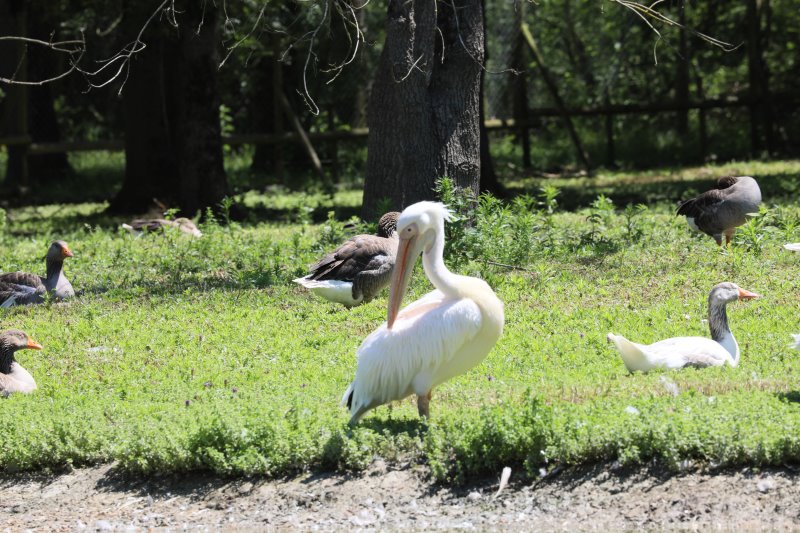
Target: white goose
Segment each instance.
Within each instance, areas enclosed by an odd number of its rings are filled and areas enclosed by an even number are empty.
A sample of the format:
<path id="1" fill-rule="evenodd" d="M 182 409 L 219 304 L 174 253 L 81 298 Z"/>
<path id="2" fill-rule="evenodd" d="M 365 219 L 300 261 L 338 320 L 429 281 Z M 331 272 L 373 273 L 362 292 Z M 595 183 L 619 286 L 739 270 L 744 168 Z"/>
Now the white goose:
<path id="1" fill-rule="evenodd" d="M 793 346 L 794 349 L 800 350 L 800 334 L 792 334 L 792 336 L 794 339 L 795 344 Z"/>
<path id="2" fill-rule="evenodd" d="M 701 337 L 675 337 L 647 345 L 638 344 L 611 333 L 607 334 L 607 340 L 614 343 L 622 358 L 625 365 L 630 372 L 639 371 L 646 372 L 656 368 L 674 369 L 690 366 L 699 367 L 720 366 L 727 362 L 733 367 L 738 365 L 740 353 L 739 347 L 728 325 L 726 310 L 726 304 L 740 299 L 745 300 L 760 297 L 729 282 L 717 284 L 711 291 L 708 298 L 708 321 L 712 339 Z"/>
<path id="3" fill-rule="evenodd" d="M 397 223 L 399 243 L 391 284 L 387 321 L 366 338 L 357 351 L 358 363 L 354 379 L 343 395 L 342 404 L 347 406 L 351 415 L 350 424 L 356 424 L 366 412 L 380 405 L 416 394 L 420 416 L 428 417 L 432 388 L 472 368 L 485 358 L 502 333 L 504 322 L 503 304 L 484 280 L 450 273 L 443 261 L 444 239 L 444 222 L 451 219 L 451 214 L 442 203 L 420 202 L 407 207 L 401 214 Z M 416 258 L 422 253 L 425 273 L 436 289 L 398 312 L 409 284 Z"/>
<path id="4" fill-rule="evenodd" d="M 786 243 L 788 244 L 784 244 L 784 248 L 788 250 L 793 251 L 800 252 L 800 243 Z"/>

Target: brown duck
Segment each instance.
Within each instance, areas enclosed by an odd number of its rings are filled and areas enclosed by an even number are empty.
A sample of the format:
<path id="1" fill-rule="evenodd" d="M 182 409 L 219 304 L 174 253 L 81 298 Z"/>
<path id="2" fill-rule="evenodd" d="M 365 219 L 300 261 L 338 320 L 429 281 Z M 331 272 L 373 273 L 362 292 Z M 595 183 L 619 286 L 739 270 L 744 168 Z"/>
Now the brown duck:
<path id="1" fill-rule="evenodd" d="M 171 227 L 176 228 L 187 234 L 197 237 L 201 237 L 202 233 L 192 221 L 187 218 L 181 217 L 173 220 L 169 220 L 161 218 L 143 219 L 138 219 L 134 220 L 129 224 L 123 224 L 120 226 L 133 234 L 140 235 L 143 233 L 150 233 L 163 230 Z"/>
<path id="2" fill-rule="evenodd" d="M 0 274 L 0 308 L 7 308 L 15 305 L 36 304 L 44 302 L 48 294 L 52 297 L 61 300 L 73 297 L 75 293 L 70 283 L 65 276 L 63 270 L 64 259 L 74 256 L 66 242 L 59 240 L 51 243 L 46 256 L 46 276 L 42 277 L 31 273 L 19 272 Z"/>
<path id="3" fill-rule="evenodd" d="M 742 225 L 747 221 L 749 213 L 758 213 L 761 200 L 761 191 L 755 179 L 748 176 L 740 177 L 724 177 L 719 179 L 716 188 L 710 190 L 682 203 L 675 214 L 685 216 L 690 227 L 695 230 L 703 232 L 713 237 L 719 246 L 722 242 L 722 236 L 724 235 L 728 246 L 737 227 Z"/>
<path id="4" fill-rule="evenodd" d="M 383 215 L 379 221 L 377 235 L 359 235 L 352 237 L 332 252 L 326 255 L 310 268 L 310 275 L 292 280 L 325 299 L 351 307 L 370 301 L 390 282 L 398 244 L 396 226 L 399 213 L 390 212 Z"/>
<path id="5" fill-rule="evenodd" d="M 12 329 L 0 332 L 0 394 L 7 396 L 13 392 L 30 393 L 38 387 L 33 378 L 15 359 L 15 353 L 20 350 L 27 349 L 41 350 L 42 346 L 34 341 L 24 332 Z"/>

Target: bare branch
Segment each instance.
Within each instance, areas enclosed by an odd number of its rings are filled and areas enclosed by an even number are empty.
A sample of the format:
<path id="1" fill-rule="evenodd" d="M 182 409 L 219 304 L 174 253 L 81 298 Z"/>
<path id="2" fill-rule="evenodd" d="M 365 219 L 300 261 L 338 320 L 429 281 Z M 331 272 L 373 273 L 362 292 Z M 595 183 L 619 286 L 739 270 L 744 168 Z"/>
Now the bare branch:
<path id="1" fill-rule="evenodd" d="M 60 74 L 43 80 L 19 80 L 15 79 L 15 75 L 11 78 L 0 77 L 0 82 L 12 85 L 20 85 L 35 86 L 53 82 L 66 77 L 78 70 L 78 65 L 86 51 L 86 43 L 82 33 L 81 39 L 77 39 L 60 41 L 45 41 L 26 37 L 16 36 L 0 36 L 0 41 L 13 41 L 26 43 L 44 47 L 60 53 L 66 53 L 69 57 L 69 68 Z"/>
<path id="2" fill-rule="evenodd" d="M 228 51 L 223 59 L 218 66 L 219 69 L 225 64 L 233 52 L 254 33 L 260 22 L 263 17 L 267 4 L 264 4 L 261 9 L 254 23 L 249 31 L 239 40 L 228 48 Z M 230 22 L 226 10 L 225 12 L 226 24 Z"/>
<path id="3" fill-rule="evenodd" d="M 705 34 L 671 19 L 655 9 L 655 7 L 664 0 L 658 0 L 649 6 L 641 4 L 632 0 L 608 0 L 614 3 L 618 4 L 632 11 L 644 21 L 660 38 L 661 35 L 648 18 L 668 26 L 675 27 L 688 32 L 706 42 L 727 52 L 733 51 L 741 46 L 741 44 L 735 45 L 720 40 Z"/>
<path id="4" fill-rule="evenodd" d="M 148 18 L 140 29 L 134 41 L 127 44 L 118 52 L 110 58 L 98 61 L 103 66 L 93 71 L 85 70 L 75 65 L 75 69 L 85 76 L 89 84 L 89 89 L 105 87 L 119 78 L 125 72 L 124 78 L 118 90 L 118 96 L 122 93 L 130 72 L 130 61 L 133 56 L 146 48 L 146 44 L 142 39 L 143 34 L 155 18 L 163 12 L 168 22 L 176 28 L 178 24 L 175 15 L 174 0 L 163 0 Z M 98 82 L 94 80 L 112 67 L 116 65 L 116 69 L 111 76 L 104 80 Z"/>

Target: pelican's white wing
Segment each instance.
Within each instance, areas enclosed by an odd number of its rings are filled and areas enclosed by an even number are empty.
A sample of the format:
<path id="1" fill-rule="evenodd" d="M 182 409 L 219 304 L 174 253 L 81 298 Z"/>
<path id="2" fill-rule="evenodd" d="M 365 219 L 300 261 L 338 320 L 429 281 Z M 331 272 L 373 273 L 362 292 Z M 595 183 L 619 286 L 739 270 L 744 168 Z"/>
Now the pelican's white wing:
<path id="1" fill-rule="evenodd" d="M 385 322 L 364 340 L 357 352 L 358 362 L 355 378 L 343 396 L 342 403 L 349 405 L 352 418 L 351 422 L 355 422 L 369 409 L 388 402 L 401 399 L 413 393 L 420 395 L 426 394 L 436 385 L 474 366 L 485 356 L 485 352 L 478 357 L 472 357 L 470 346 L 481 328 L 482 314 L 477 304 L 470 299 L 445 299 L 441 292 L 433 291 L 405 308 L 399 313 L 392 330 L 388 330 Z"/>
<path id="2" fill-rule="evenodd" d="M 609 334 L 608 339 L 615 344 L 628 370 L 632 372 L 637 371 L 646 372 L 655 368 L 675 369 L 690 366 L 702 367 L 709 366 L 719 366 L 732 360 L 730 353 L 720 344 L 714 340 L 702 337 L 681 337 L 671 338 L 648 345 L 644 345 L 632 342 L 621 336 Z"/>

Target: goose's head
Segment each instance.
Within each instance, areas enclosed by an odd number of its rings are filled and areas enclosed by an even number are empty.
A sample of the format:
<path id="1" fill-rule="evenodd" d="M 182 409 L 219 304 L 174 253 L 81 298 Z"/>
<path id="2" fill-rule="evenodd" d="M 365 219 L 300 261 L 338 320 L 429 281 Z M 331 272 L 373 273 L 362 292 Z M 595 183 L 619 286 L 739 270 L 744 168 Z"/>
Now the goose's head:
<path id="1" fill-rule="evenodd" d="M 49 261 L 60 262 L 69 257 L 73 257 L 73 253 L 69 248 L 66 242 L 62 240 L 52 241 L 47 253 L 46 258 Z"/>
<path id="2" fill-rule="evenodd" d="M 391 329 L 397 316 L 403 298 L 408 288 L 411 276 L 417 257 L 424 252 L 430 252 L 439 233 L 443 232 L 444 222 L 452 219 L 452 214 L 444 204 L 438 202 L 422 201 L 407 207 L 400 215 L 397 221 L 397 230 L 399 242 L 391 284 L 387 320 L 387 328 Z"/>
<path id="3" fill-rule="evenodd" d="M 13 353 L 19 350 L 26 349 L 34 349 L 38 350 L 43 349 L 41 345 L 34 341 L 23 331 L 12 329 L 0 333 L 0 352 L 5 352 L 9 351 Z"/>
<path id="4" fill-rule="evenodd" d="M 759 297 L 759 295 L 742 288 L 735 284 L 730 282 L 724 282 L 716 285 L 711 291 L 709 295 L 709 305 L 714 306 L 722 306 L 733 301 L 754 299 Z"/>
<path id="5" fill-rule="evenodd" d="M 377 235 L 386 238 L 391 236 L 396 231 L 398 219 L 401 213 L 394 211 L 385 213 L 380 219 L 379 218 Z"/>

